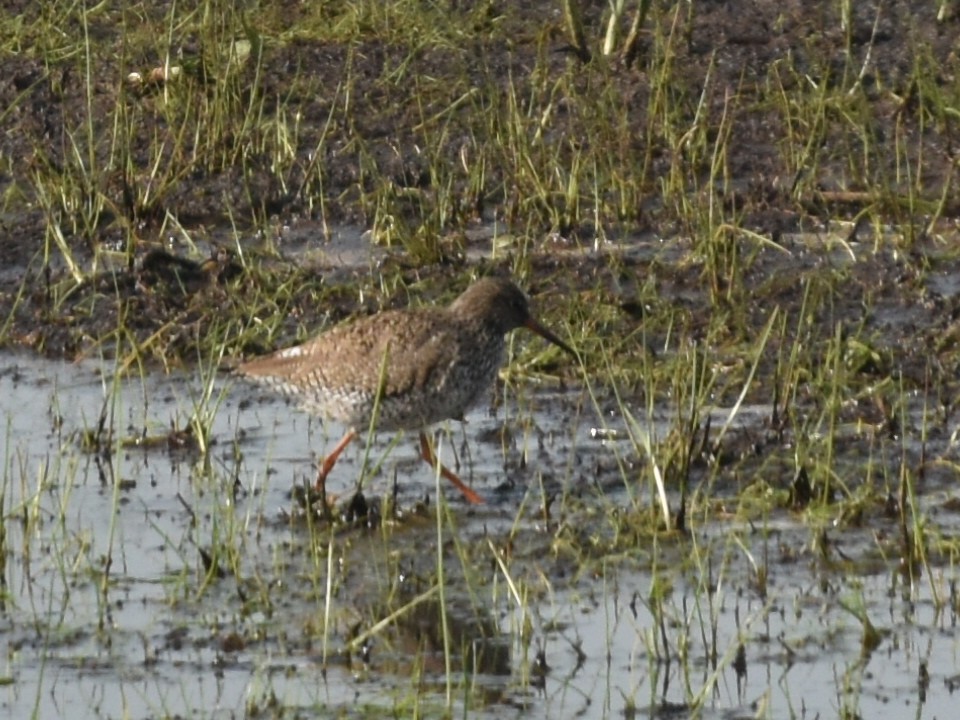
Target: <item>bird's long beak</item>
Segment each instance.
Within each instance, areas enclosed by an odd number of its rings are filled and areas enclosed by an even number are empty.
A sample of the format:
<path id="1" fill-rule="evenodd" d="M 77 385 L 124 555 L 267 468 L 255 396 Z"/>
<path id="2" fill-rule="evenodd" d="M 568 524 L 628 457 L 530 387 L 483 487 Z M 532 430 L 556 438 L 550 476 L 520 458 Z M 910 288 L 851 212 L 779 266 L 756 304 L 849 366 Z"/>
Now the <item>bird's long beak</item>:
<path id="1" fill-rule="evenodd" d="M 579 359 L 578 354 L 569 346 L 561 340 L 553 333 L 534 319 L 530 317 L 525 324 L 525 327 L 568 353 L 575 358 Z"/>

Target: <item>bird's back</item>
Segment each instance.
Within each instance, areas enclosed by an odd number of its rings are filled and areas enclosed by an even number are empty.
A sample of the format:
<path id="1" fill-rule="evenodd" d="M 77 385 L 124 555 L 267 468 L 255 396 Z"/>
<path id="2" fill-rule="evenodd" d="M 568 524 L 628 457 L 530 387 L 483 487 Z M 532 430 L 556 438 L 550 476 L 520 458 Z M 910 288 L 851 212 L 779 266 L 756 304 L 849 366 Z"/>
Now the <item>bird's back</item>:
<path id="1" fill-rule="evenodd" d="M 491 383 L 503 358 L 504 336 L 475 323 L 465 322 L 445 309 L 426 308 L 413 310 L 390 311 L 336 327 L 307 342 L 243 364 L 237 372 L 299 399 L 309 412 L 332 417 L 351 427 L 364 427 L 372 421 L 379 391 L 376 426 L 382 430 L 417 429 L 441 420 L 462 416 Z"/>

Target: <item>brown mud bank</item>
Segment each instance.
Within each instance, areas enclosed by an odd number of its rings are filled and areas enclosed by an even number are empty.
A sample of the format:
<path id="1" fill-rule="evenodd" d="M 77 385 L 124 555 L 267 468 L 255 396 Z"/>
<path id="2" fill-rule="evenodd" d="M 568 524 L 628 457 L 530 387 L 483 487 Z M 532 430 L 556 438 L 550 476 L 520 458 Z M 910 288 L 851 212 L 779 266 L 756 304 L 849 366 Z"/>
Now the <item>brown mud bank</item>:
<path id="1" fill-rule="evenodd" d="M 958 202 L 953 178 L 957 92 L 956 11 L 946 3 L 642 3 L 613 17 L 607 2 L 573 3 L 581 12 L 565 15 L 563 3 L 358 3 L 343 6 L 264 4 L 255 9 L 126 4 L 123 8 L 8 3 L 0 94 L 5 130 L 0 140 L 3 241 L 0 283 L 1 342 L 70 357 L 127 341 L 164 364 L 190 361 L 218 342 L 235 355 L 343 317 L 446 293 L 451 280 L 463 285 L 464 262 L 499 247 L 499 263 L 531 287 L 627 310 L 621 318 L 575 324 L 585 332 L 628 332 L 635 310 L 685 298 L 691 325 L 704 329 L 735 307 L 741 332 L 752 333 L 749 308 L 804 302 L 792 255 L 776 270 L 756 260 L 788 233 L 806 232 L 860 244 L 858 261 L 876 248 L 898 247 L 901 257 L 863 270 L 877 285 L 851 291 L 850 309 L 928 269 L 927 248 L 952 241 Z M 305 268 L 299 250 L 317 251 L 351 226 L 365 229 L 375 244 L 393 249 L 386 259 L 365 259 L 349 273 L 322 261 Z M 636 260 L 629 247 L 647 239 L 692 238 L 681 250 Z M 905 293 L 903 304 L 932 303 L 931 315 L 953 314 L 951 292 L 946 303 Z M 268 317 L 268 337 L 244 332 L 251 317 Z M 574 318 L 577 310 L 556 302 L 556 312 Z M 613 243 L 624 251 L 581 252 Z M 499 238 L 478 247 L 476 235 Z M 761 276 L 779 269 L 784 280 Z"/>

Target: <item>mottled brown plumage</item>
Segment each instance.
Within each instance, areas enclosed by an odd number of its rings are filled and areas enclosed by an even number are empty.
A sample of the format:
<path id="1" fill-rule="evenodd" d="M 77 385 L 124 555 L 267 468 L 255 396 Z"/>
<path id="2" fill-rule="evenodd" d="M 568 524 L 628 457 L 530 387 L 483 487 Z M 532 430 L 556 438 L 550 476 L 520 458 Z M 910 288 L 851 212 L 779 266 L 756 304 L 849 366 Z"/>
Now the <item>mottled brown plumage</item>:
<path id="1" fill-rule="evenodd" d="M 309 412 L 338 420 L 352 429 L 323 462 L 318 478 L 320 486 L 342 450 L 356 434 L 356 428 L 363 428 L 375 421 L 375 429 L 392 431 L 402 429 L 419 430 L 423 458 L 432 464 L 436 462 L 422 429 L 434 423 L 459 418 L 476 402 L 493 381 L 504 357 L 506 332 L 525 326 L 573 355 L 573 350 L 532 318 L 526 297 L 514 283 L 502 278 L 486 278 L 475 282 L 448 307 L 388 311 L 338 326 L 305 343 L 241 364 L 237 372 L 298 399 Z M 457 485 L 473 503 L 482 500 L 441 464 L 441 473 Z"/>

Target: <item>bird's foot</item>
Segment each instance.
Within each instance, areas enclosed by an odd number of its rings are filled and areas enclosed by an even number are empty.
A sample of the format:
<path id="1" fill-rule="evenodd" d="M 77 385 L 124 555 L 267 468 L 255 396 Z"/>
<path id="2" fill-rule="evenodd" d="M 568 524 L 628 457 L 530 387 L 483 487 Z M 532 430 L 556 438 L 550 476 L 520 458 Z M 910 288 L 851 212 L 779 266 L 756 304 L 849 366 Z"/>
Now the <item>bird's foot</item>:
<path id="1" fill-rule="evenodd" d="M 433 452 L 428 439 L 425 433 L 420 432 L 420 447 L 422 459 L 432 467 L 440 472 L 440 475 L 455 485 L 461 492 L 469 503 L 477 505 L 484 504 L 483 498 L 476 492 L 464 483 L 457 475 L 442 464 Z"/>

